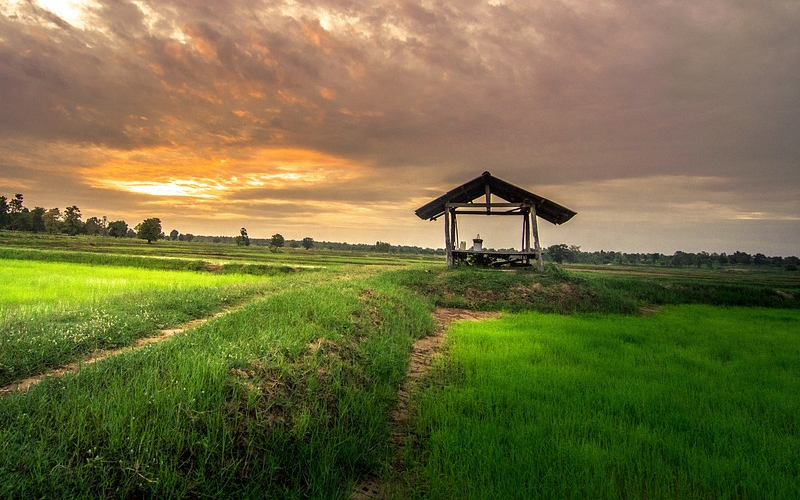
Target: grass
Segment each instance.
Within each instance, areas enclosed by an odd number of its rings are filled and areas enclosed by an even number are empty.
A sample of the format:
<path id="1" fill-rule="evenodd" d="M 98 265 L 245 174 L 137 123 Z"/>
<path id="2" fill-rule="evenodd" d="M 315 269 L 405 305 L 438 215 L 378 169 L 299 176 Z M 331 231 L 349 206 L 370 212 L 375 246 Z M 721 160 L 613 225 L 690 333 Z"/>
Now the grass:
<path id="1" fill-rule="evenodd" d="M 635 274 L 551 267 L 546 274 L 443 269 L 442 261 L 319 250 L 280 251 L 213 244 L 34 235 L 0 232 L 0 276 L 5 294 L 0 297 L 0 380 L 11 381 L 71 360 L 93 349 L 126 345 L 138 338 L 239 303 L 243 307 L 170 339 L 81 368 L 77 373 L 44 381 L 29 391 L 0 399 L 0 498 L 123 497 L 348 498 L 353 481 L 384 472 L 393 459 L 389 422 L 413 340 L 432 331 L 431 307 L 440 306 L 517 312 L 501 321 L 455 327 L 450 353 L 416 401 L 418 409 L 404 471 L 399 472 L 400 495 L 431 498 L 572 497 L 610 498 L 797 497 L 798 477 L 797 339 L 800 280 L 795 273 L 716 273 L 712 270 L 680 272 L 640 269 Z M 664 305 L 653 317 L 641 314 Z"/>
<path id="2" fill-rule="evenodd" d="M 698 306 L 670 307 L 650 318 L 601 315 L 571 317 L 526 313 L 477 324 L 461 323 L 451 329 L 449 354 L 417 401 L 416 428 L 422 460 L 411 460 L 418 484 L 409 490 L 418 498 L 795 498 L 800 495 L 800 470 L 796 459 L 800 454 L 800 398 L 797 394 L 800 316 L 796 311 Z"/>
<path id="3" fill-rule="evenodd" d="M 347 484 L 357 477 L 379 469 L 389 451 L 387 422 L 413 338 L 426 335 L 432 327 L 426 302 L 380 277 L 359 277 L 326 282 L 295 283 L 243 309 L 207 323 L 179 337 L 84 368 L 77 374 L 44 382 L 25 394 L 15 394 L 0 400 L 0 498 L 57 497 L 170 497 L 347 498 Z"/>
<path id="4" fill-rule="evenodd" d="M 204 316 L 257 294 L 265 287 L 265 279 L 239 275 L 215 275 L 207 273 L 147 270 L 123 267 L 10 260 L 0 260 L 0 286 L 4 291 L 0 300 L 0 386 L 70 361 L 93 350 L 128 345 L 140 337 L 154 334 L 159 329 Z"/>
<path id="5" fill-rule="evenodd" d="M 125 265 L 150 268 L 201 270 L 205 268 L 236 264 L 247 267 L 262 267 L 261 273 L 271 273 L 284 271 L 288 269 L 327 268 L 338 268 L 349 265 L 368 266 L 403 266 L 411 264 L 443 263 L 443 257 L 424 255 L 395 255 L 359 252 L 332 251 L 321 247 L 308 250 L 303 249 L 283 248 L 275 252 L 264 246 L 241 246 L 200 242 L 160 241 L 151 244 L 139 239 L 39 234 L 10 231 L 0 231 L 0 259 L 44 260 L 116 265 Z"/>
<path id="6" fill-rule="evenodd" d="M 111 298 L 142 292 L 157 292 L 169 289 L 179 290 L 220 287 L 236 283 L 252 283 L 260 281 L 248 276 L 217 275 L 193 272 L 144 270 L 136 268 L 117 266 L 96 266 L 55 262 L 37 262 L 18 260 L 0 260 L 0 265 L 3 271 L 0 284 L 4 292 L 0 300 L 0 317 L 24 316 L 30 313 L 59 312 L 83 305 L 97 305 Z"/>
<path id="7" fill-rule="evenodd" d="M 418 268 L 394 273 L 398 282 L 428 297 L 437 305 L 443 307 L 456 307 L 480 310 L 535 311 L 564 314 L 591 313 L 639 314 L 642 309 L 660 305 L 696 303 L 729 306 L 750 306 L 784 308 L 800 308 L 800 274 L 783 271 L 763 274 L 760 279 L 747 275 L 714 275 L 713 279 L 688 275 L 682 277 L 671 272 L 665 276 L 660 273 L 630 276 L 617 274 L 581 273 L 550 266 L 544 275 L 532 272 L 499 272 L 494 270 L 466 269 L 451 270 Z"/>

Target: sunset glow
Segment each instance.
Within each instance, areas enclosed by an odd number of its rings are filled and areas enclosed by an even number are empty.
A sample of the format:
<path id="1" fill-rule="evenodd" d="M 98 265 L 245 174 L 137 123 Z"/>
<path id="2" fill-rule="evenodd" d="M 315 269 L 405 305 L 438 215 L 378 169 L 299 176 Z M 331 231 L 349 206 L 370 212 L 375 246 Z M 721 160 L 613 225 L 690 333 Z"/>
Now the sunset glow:
<path id="1" fill-rule="evenodd" d="M 96 2 L 89 0 L 34 0 L 35 4 L 55 14 L 60 18 L 73 26 L 81 28 L 87 28 L 86 22 L 88 15 L 88 9 L 98 6 Z M 21 2 L 18 0 L 11 0 L 12 5 Z"/>
<path id="2" fill-rule="evenodd" d="M 159 196 L 193 197 L 211 199 L 228 195 L 232 192 L 251 190 L 299 188 L 320 184 L 324 186 L 357 179 L 364 167 L 347 160 L 316 152 L 296 149 L 255 150 L 251 156 L 240 158 L 216 157 L 200 157 L 187 150 L 159 150 L 143 150 L 124 154 L 110 162 L 82 171 L 85 181 L 95 187 Z"/>

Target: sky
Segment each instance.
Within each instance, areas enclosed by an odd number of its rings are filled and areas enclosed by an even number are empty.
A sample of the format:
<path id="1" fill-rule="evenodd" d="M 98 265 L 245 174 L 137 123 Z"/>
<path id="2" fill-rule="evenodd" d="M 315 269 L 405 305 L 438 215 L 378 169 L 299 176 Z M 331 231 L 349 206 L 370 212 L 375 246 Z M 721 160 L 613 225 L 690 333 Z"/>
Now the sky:
<path id="1" fill-rule="evenodd" d="M 529 0 L 397 0 L 0 0 L 0 195 L 24 194 L 26 207 L 79 207 L 83 215 L 125 220 L 132 226 L 147 217 L 160 217 L 165 232 L 234 236 L 245 226 L 250 236 L 370 243 L 378 242 L 443 248 L 443 223 L 417 219 L 413 210 L 485 171 L 578 212 L 561 227 L 540 221 L 542 246 L 564 243 L 584 249 L 635 252 L 756 252 L 784 256 L 800 254 L 800 5 L 797 0 Z M 462 240 L 480 232 L 487 247 L 519 246 L 521 221 L 477 216 L 460 219 Z"/>

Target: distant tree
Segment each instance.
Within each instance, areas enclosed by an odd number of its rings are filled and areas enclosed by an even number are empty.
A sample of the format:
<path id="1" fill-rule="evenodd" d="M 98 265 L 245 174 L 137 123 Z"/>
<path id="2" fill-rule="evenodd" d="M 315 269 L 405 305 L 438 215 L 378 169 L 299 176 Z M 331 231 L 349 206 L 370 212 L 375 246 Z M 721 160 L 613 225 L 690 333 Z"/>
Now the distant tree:
<path id="1" fill-rule="evenodd" d="M 30 212 L 31 220 L 31 231 L 37 233 L 45 231 L 44 218 L 46 211 L 43 207 L 36 207 Z"/>
<path id="2" fill-rule="evenodd" d="M 27 231 L 31 230 L 29 211 L 23 206 L 23 195 L 18 193 L 8 204 L 9 209 L 8 222 L 7 227 L 13 230 Z"/>
<path id="3" fill-rule="evenodd" d="M 240 235 L 233 238 L 237 246 L 250 246 L 250 239 L 247 232 L 246 228 L 240 228 Z"/>
<path id="4" fill-rule="evenodd" d="M 146 239 L 149 244 L 163 237 L 160 218 L 147 218 L 136 226 L 135 229 L 139 239 Z"/>
<path id="5" fill-rule="evenodd" d="M 138 237 L 138 236 L 135 230 L 131 228 L 129 228 L 126 233 L 126 237 L 134 239 Z"/>
<path id="6" fill-rule="evenodd" d="M 179 232 L 175 229 L 173 229 L 170 233 L 170 240 L 173 241 L 177 241 L 179 238 Z"/>
<path id="7" fill-rule="evenodd" d="M 281 234 L 277 233 L 273 235 L 272 236 L 270 240 L 270 247 L 274 248 L 275 249 L 282 247 L 285 245 L 285 239 Z"/>
<path id="8" fill-rule="evenodd" d="M 21 213 L 24 207 L 23 202 L 23 194 L 16 193 L 14 198 L 9 203 L 10 213 L 14 214 Z"/>
<path id="9" fill-rule="evenodd" d="M 105 221 L 100 219 L 96 217 L 91 217 L 86 220 L 84 225 L 86 234 L 94 236 L 103 236 L 107 235 L 107 229 Z"/>
<path id="10" fill-rule="evenodd" d="M 681 267 L 690 266 L 693 261 L 692 256 L 688 253 L 681 251 L 676 251 L 671 258 L 671 267 Z"/>
<path id="11" fill-rule="evenodd" d="M 126 237 L 128 232 L 128 227 L 127 223 L 123 220 L 109 222 L 107 231 L 109 236 L 116 237 L 114 238 Z"/>
<path id="12" fill-rule="evenodd" d="M 13 215 L 13 217 L 11 225 L 11 229 L 22 231 L 26 231 L 33 232 L 33 226 L 32 215 L 28 208 L 23 207 L 22 211 Z"/>
<path id="13" fill-rule="evenodd" d="M 546 248 L 547 254 L 551 260 L 557 263 L 561 264 L 564 260 L 568 259 L 568 255 L 572 253 L 569 247 L 565 244 L 557 244 Z"/>
<path id="14" fill-rule="evenodd" d="M 10 217 L 9 215 L 10 211 L 10 207 L 8 203 L 8 199 L 4 196 L 0 196 L 0 229 L 7 229 L 10 224 Z"/>
<path id="15" fill-rule="evenodd" d="M 314 245 L 314 241 L 313 238 L 309 237 L 304 237 L 302 240 L 301 245 L 307 250 L 311 249 Z"/>
<path id="16" fill-rule="evenodd" d="M 298 248 L 300 247 L 300 243 L 299 242 L 295 240 L 291 240 L 289 245 L 291 249 L 292 248 Z"/>
<path id="17" fill-rule="evenodd" d="M 62 231 L 62 216 L 59 208 L 55 207 L 47 210 L 43 216 L 44 228 L 45 231 L 52 234 L 59 233 Z"/>
<path id="18" fill-rule="evenodd" d="M 739 251 L 735 251 L 732 255 L 729 256 L 729 260 L 731 264 L 741 264 L 750 265 L 752 262 L 752 257 L 749 253 Z"/>
<path id="19" fill-rule="evenodd" d="M 391 244 L 387 242 L 377 241 L 375 245 L 375 251 L 383 253 L 388 253 L 391 249 Z"/>
<path id="20" fill-rule="evenodd" d="M 193 240 L 195 236 L 191 233 L 187 233 L 183 235 L 184 241 L 190 242 L 193 241 Z"/>
<path id="21" fill-rule="evenodd" d="M 65 209 L 63 216 L 63 230 L 66 234 L 73 235 L 81 234 L 85 232 L 85 225 L 81 219 L 81 213 L 78 207 L 73 205 Z"/>

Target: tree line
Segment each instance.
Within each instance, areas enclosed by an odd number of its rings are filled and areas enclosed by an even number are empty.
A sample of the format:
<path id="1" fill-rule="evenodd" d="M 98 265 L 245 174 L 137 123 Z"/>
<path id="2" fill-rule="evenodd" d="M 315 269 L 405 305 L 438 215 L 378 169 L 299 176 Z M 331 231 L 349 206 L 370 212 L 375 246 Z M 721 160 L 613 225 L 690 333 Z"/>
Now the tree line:
<path id="1" fill-rule="evenodd" d="M 558 244 L 546 248 L 543 256 L 552 262 L 563 263 L 606 265 L 613 264 L 618 265 L 643 266 L 712 268 L 733 265 L 783 267 L 789 270 L 796 270 L 800 264 L 798 257 L 767 256 L 762 253 L 751 254 L 741 251 L 736 251 L 732 253 L 716 253 L 700 252 L 696 253 L 677 251 L 671 255 L 667 255 L 660 253 L 630 253 L 600 250 L 591 252 L 581 251 L 579 246 L 562 244 Z"/>
<path id="2" fill-rule="evenodd" d="M 83 221 L 80 209 L 74 205 L 61 210 L 57 208 L 46 209 L 38 206 L 31 209 L 24 206 L 24 196 L 16 193 L 12 199 L 0 195 L 0 230 L 4 229 L 42 233 L 77 235 L 82 234 L 101 236 L 137 238 L 146 239 L 149 243 L 161 239 L 176 241 L 196 241 L 229 244 L 267 246 L 274 252 L 283 247 L 310 249 L 314 247 L 335 251 L 352 251 L 378 253 L 444 255 L 445 250 L 403 245 L 394 245 L 379 240 L 374 244 L 352 244 L 344 242 L 315 242 L 313 238 L 306 237 L 301 240 L 286 240 L 279 232 L 266 239 L 250 238 L 245 227 L 241 228 L 239 236 L 206 236 L 180 233 L 174 228 L 168 235 L 163 233 L 160 218 L 147 218 L 132 228 L 123 220 L 110 221 L 105 217 L 91 217 Z M 677 251 L 671 255 L 659 253 L 631 253 L 601 250 L 588 252 L 575 245 L 559 244 L 543 248 L 543 258 L 551 262 L 564 263 L 605 265 L 612 264 L 618 265 L 676 267 L 716 267 L 732 265 L 783 267 L 790 270 L 796 270 L 800 264 L 798 257 L 767 256 L 762 253 L 751 254 L 741 251 L 730 253 L 687 252 Z"/>
<path id="3" fill-rule="evenodd" d="M 162 231 L 160 219 L 156 218 L 145 219 L 133 228 L 129 227 L 127 222 L 123 220 L 109 221 L 107 217 L 91 217 L 83 221 L 80 209 L 75 205 L 67 207 L 62 211 L 59 207 L 48 209 L 37 206 L 32 209 L 24 206 L 24 195 L 17 192 L 11 200 L 5 196 L 0 196 L 0 230 L 4 229 L 37 233 L 42 233 L 76 235 L 83 234 L 98 236 L 122 237 L 146 239 L 150 243 L 165 236 Z"/>
<path id="4" fill-rule="evenodd" d="M 83 221 L 80 209 L 74 205 L 64 209 L 56 208 L 47 209 L 37 206 L 31 209 L 24 205 L 24 194 L 18 193 L 11 199 L 0 195 L 0 230 L 12 230 L 39 233 L 100 236 L 136 238 L 145 239 L 150 243 L 162 239 L 174 241 L 208 241 L 216 243 L 231 243 L 248 246 L 253 242 L 269 246 L 274 250 L 287 244 L 292 247 L 313 248 L 315 243 L 312 237 L 306 237 L 299 241 L 285 240 L 281 234 L 274 234 L 270 240 L 249 239 L 246 228 L 241 228 L 239 235 L 234 237 L 221 236 L 197 236 L 190 233 L 182 234 L 175 228 L 168 234 L 163 233 L 160 219 L 155 217 L 145 219 L 134 227 L 130 227 L 126 221 L 122 220 L 109 221 L 107 217 L 91 217 Z"/>

